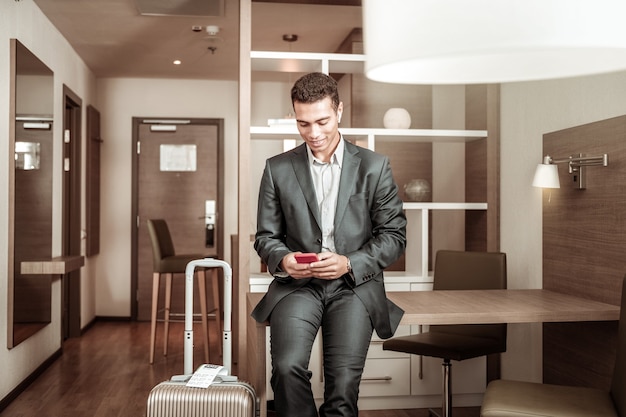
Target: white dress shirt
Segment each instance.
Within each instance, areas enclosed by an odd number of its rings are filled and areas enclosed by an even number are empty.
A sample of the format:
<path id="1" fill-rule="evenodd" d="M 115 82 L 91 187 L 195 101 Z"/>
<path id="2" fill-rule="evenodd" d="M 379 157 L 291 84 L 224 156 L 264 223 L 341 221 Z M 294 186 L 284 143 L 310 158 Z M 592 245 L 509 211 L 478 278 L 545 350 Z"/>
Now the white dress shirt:
<path id="1" fill-rule="evenodd" d="M 343 138 L 340 138 L 339 143 L 329 162 L 324 162 L 314 157 L 310 149 L 307 144 L 307 149 L 309 164 L 317 198 L 318 207 L 322 223 L 322 251 L 336 252 L 334 241 L 334 223 L 341 171 L 341 166 L 345 148 Z"/>

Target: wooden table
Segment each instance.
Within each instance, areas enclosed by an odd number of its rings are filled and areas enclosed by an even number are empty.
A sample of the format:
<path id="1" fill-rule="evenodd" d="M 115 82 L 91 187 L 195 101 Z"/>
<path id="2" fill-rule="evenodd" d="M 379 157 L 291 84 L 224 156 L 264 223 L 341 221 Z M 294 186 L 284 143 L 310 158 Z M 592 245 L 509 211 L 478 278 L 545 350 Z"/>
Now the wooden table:
<path id="1" fill-rule="evenodd" d="M 528 289 L 524 290 L 487 290 L 390 292 L 387 297 L 405 311 L 401 324 L 408 325 L 512 323 L 598 321 L 611 321 L 619 319 L 620 307 L 551 291 L 539 289 Z M 267 323 L 257 323 L 249 317 L 248 334 L 248 375 L 250 382 L 255 388 L 260 401 L 262 417 L 266 417 L 266 382 L 265 378 L 266 362 L 266 335 Z M 247 302 L 248 315 L 262 297 L 264 293 L 248 293 Z"/>

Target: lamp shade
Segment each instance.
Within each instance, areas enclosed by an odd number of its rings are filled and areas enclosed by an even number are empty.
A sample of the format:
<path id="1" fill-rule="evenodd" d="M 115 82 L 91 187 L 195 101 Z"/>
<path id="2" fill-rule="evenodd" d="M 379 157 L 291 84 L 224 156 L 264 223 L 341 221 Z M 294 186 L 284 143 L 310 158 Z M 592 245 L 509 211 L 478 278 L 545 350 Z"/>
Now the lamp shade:
<path id="1" fill-rule="evenodd" d="M 560 184 L 557 165 L 551 164 L 538 164 L 536 169 L 535 174 L 532 185 L 535 187 L 548 188 L 560 188 Z"/>
<path id="2" fill-rule="evenodd" d="M 406 84 L 466 84 L 511 82 L 569 77 L 616 71 L 626 69 L 626 1 L 620 0 L 363 0 L 363 27 L 366 77 L 375 81 Z"/>

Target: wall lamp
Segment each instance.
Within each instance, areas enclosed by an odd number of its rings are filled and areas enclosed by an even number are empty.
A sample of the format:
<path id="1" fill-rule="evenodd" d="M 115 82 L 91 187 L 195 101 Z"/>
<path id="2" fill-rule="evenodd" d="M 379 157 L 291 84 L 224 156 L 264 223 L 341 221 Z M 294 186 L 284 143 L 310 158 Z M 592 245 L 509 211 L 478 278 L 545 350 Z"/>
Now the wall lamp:
<path id="1" fill-rule="evenodd" d="M 574 189 L 586 189 L 586 182 L 585 167 L 590 166 L 608 166 L 608 155 L 604 154 L 596 156 L 585 156 L 581 153 L 576 156 L 570 156 L 567 158 L 554 159 L 548 155 L 543 158 L 543 163 L 538 164 L 533 181 L 532 185 L 536 187 L 547 188 L 560 188 L 558 172 L 556 164 L 563 163 L 568 163 L 568 172 L 572 177 Z"/>

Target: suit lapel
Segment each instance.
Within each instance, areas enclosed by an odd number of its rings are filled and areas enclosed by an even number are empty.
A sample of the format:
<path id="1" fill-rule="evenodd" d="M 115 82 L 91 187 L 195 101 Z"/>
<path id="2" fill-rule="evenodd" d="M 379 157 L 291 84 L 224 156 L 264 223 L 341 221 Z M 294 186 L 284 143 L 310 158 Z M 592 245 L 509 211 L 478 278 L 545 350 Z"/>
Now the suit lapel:
<path id="1" fill-rule="evenodd" d="M 357 180 L 358 170 L 360 165 L 361 159 L 356 156 L 358 149 L 347 141 L 345 143 L 344 157 L 338 193 L 337 204 L 334 223 L 335 231 L 339 228 L 349 200 L 354 193 L 354 187 Z"/>
<path id="2" fill-rule="evenodd" d="M 306 144 L 303 144 L 294 150 L 292 163 L 296 178 L 307 202 L 310 211 L 315 219 L 321 230 L 321 219 L 318 210 L 316 192 L 311 177 L 306 148 Z"/>

